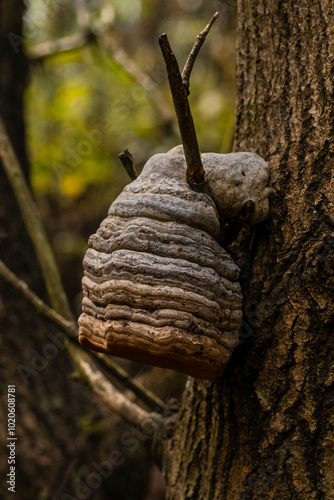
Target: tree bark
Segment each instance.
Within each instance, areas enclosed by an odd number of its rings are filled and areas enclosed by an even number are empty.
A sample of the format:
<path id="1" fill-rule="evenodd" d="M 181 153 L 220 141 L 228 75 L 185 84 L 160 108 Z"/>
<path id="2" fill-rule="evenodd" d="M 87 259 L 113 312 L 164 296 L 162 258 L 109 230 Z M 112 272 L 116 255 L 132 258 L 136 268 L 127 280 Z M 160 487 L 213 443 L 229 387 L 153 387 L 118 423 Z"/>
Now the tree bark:
<path id="1" fill-rule="evenodd" d="M 188 380 L 172 439 L 167 437 L 161 460 L 167 482 L 168 500 L 195 499 L 206 500 L 267 498 L 284 499 L 334 499 L 334 385 L 333 292 L 334 274 L 333 173 L 334 139 L 334 4 L 326 0 L 294 2 L 290 0 L 238 0 L 237 64 L 237 118 L 235 150 L 255 152 L 265 158 L 271 166 L 271 183 L 276 192 L 271 201 L 270 219 L 255 231 L 255 236 L 247 233 L 230 249 L 241 269 L 244 304 L 244 317 L 241 333 L 242 343 L 235 352 L 224 375 L 213 382 Z"/>

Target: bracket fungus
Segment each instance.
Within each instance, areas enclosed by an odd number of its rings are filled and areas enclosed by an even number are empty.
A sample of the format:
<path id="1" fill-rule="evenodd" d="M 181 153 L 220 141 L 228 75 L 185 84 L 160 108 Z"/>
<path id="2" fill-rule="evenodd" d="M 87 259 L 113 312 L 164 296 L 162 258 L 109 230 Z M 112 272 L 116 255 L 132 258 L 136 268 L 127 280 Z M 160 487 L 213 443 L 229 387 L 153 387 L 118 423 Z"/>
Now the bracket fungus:
<path id="1" fill-rule="evenodd" d="M 121 156 L 121 160 L 134 179 L 111 205 L 107 217 L 89 240 L 89 247 L 84 258 L 83 299 L 83 311 L 79 319 L 79 340 L 82 345 L 94 350 L 152 365 L 169 368 L 200 378 L 214 378 L 220 375 L 238 342 L 238 331 L 242 317 L 242 292 L 238 281 L 239 270 L 231 257 L 218 243 L 221 231 L 221 223 L 228 219 L 239 218 L 245 222 L 258 223 L 268 215 L 268 197 L 271 191 L 267 186 L 269 175 L 268 164 L 257 155 L 250 153 L 235 153 L 228 155 L 212 153 L 200 154 L 187 96 L 189 92 L 189 79 L 194 57 L 186 72 L 186 81 L 183 81 L 166 35 L 161 35 L 160 42 L 166 65 L 183 144 L 165 153 L 153 155 L 147 162 L 137 179 L 132 157 L 127 151 Z M 205 30 L 213 24 L 212 19 Z"/>

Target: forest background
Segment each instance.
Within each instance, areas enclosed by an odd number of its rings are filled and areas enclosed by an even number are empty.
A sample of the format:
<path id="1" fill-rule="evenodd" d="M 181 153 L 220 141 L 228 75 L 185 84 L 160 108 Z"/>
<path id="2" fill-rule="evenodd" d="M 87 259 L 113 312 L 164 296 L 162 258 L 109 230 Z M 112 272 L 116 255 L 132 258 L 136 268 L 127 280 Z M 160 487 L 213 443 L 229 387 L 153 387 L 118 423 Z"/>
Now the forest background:
<path id="1" fill-rule="evenodd" d="M 59 266 L 67 295 L 76 316 L 80 314 L 82 262 L 88 239 L 105 217 L 109 206 L 129 180 L 117 156 L 125 148 L 129 149 L 139 170 L 153 154 L 166 151 L 180 143 L 163 61 L 158 44 L 158 35 L 167 32 L 181 68 L 196 37 L 217 9 L 220 15 L 203 48 L 193 71 L 190 101 L 201 150 L 225 153 L 232 150 L 235 113 L 235 28 L 236 6 L 234 0 L 223 2 L 204 2 L 200 0 L 177 0 L 162 3 L 152 0 L 53 0 L 47 1 L 29 0 L 23 12 L 23 32 L 8 32 L 6 41 L 14 55 L 27 54 L 29 77 L 24 83 L 24 113 L 27 153 L 30 166 L 29 180 Z M 120 436 L 132 431 L 130 426 L 111 413 L 81 380 L 77 379 L 68 355 L 63 349 L 36 377 L 29 373 L 37 353 L 42 353 L 46 336 L 56 332 L 51 325 L 37 330 L 32 322 L 18 339 L 11 338 L 10 330 L 2 332 L 3 344 L 1 370 L 3 384 L 15 384 L 18 398 L 17 423 L 20 440 L 17 450 L 18 463 L 17 467 L 18 487 L 26 499 L 45 500 L 74 492 L 79 481 L 84 481 L 92 470 L 92 462 L 101 463 L 111 450 L 119 450 L 126 458 L 124 465 L 94 492 L 94 498 L 158 500 L 163 497 L 163 479 L 150 458 L 148 442 L 141 438 L 138 447 L 120 441 Z M 131 363 L 122 362 L 132 375 L 149 386 L 164 400 L 181 395 L 185 378 L 167 370 L 152 369 Z M 0 232 L 0 252 L 10 253 L 9 228 L 4 226 Z M 19 309 L 1 310 L 3 317 L 9 314 L 8 323 L 16 322 Z M 6 454 L 2 454 L 0 468 L 4 477 L 8 467 Z M 28 268 L 23 266 L 22 279 L 29 275 Z M 3 405 L 1 419 L 5 423 L 6 413 Z"/>

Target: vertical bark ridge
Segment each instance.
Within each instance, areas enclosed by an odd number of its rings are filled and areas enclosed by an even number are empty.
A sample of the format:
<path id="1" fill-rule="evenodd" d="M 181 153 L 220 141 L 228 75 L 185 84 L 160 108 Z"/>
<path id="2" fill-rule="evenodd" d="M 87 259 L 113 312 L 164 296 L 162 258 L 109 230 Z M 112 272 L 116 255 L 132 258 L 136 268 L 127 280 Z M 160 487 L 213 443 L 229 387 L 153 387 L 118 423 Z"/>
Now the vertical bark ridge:
<path id="1" fill-rule="evenodd" d="M 166 467 L 168 499 L 268 499 L 288 498 L 309 499 L 334 498 L 334 444 L 333 440 L 334 416 L 333 386 L 334 382 L 334 308 L 332 296 L 334 281 L 334 138 L 334 4 L 326 0 L 293 2 L 289 0 L 238 0 L 237 62 L 237 126 L 234 150 L 256 152 L 270 162 L 271 182 L 276 191 L 271 203 L 270 220 L 257 230 L 253 251 L 247 250 L 247 238 L 234 252 L 242 271 L 241 276 L 244 295 L 244 327 L 252 336 L 236 350 L 222 378 L 210 383 L 192 381 L 184 395 L 181 412 L 169 450 L 176 458 Z M 197 467 L 186 467 L 192 446 L 198 451 Z M 190 424 L 192 431 L 188 434 L 186 444 L 181 439 Z"/>

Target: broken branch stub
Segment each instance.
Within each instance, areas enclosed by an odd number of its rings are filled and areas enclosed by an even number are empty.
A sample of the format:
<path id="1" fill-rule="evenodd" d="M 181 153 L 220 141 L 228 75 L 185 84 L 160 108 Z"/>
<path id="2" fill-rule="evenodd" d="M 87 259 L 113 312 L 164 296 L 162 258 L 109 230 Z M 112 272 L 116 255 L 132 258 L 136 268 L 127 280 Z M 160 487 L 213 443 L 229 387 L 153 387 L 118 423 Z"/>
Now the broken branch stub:
<path id="1" fill-rule="evenodd" d="M 131 153 L 127 149 L 122 152 L 122 153 L 118 154 L 118 156 L 122 164 L 129 176 L 131 180 L 132 181 L 133 181 L 137 178 L 137 174 L 134 165 L 134 159 Z"/>

